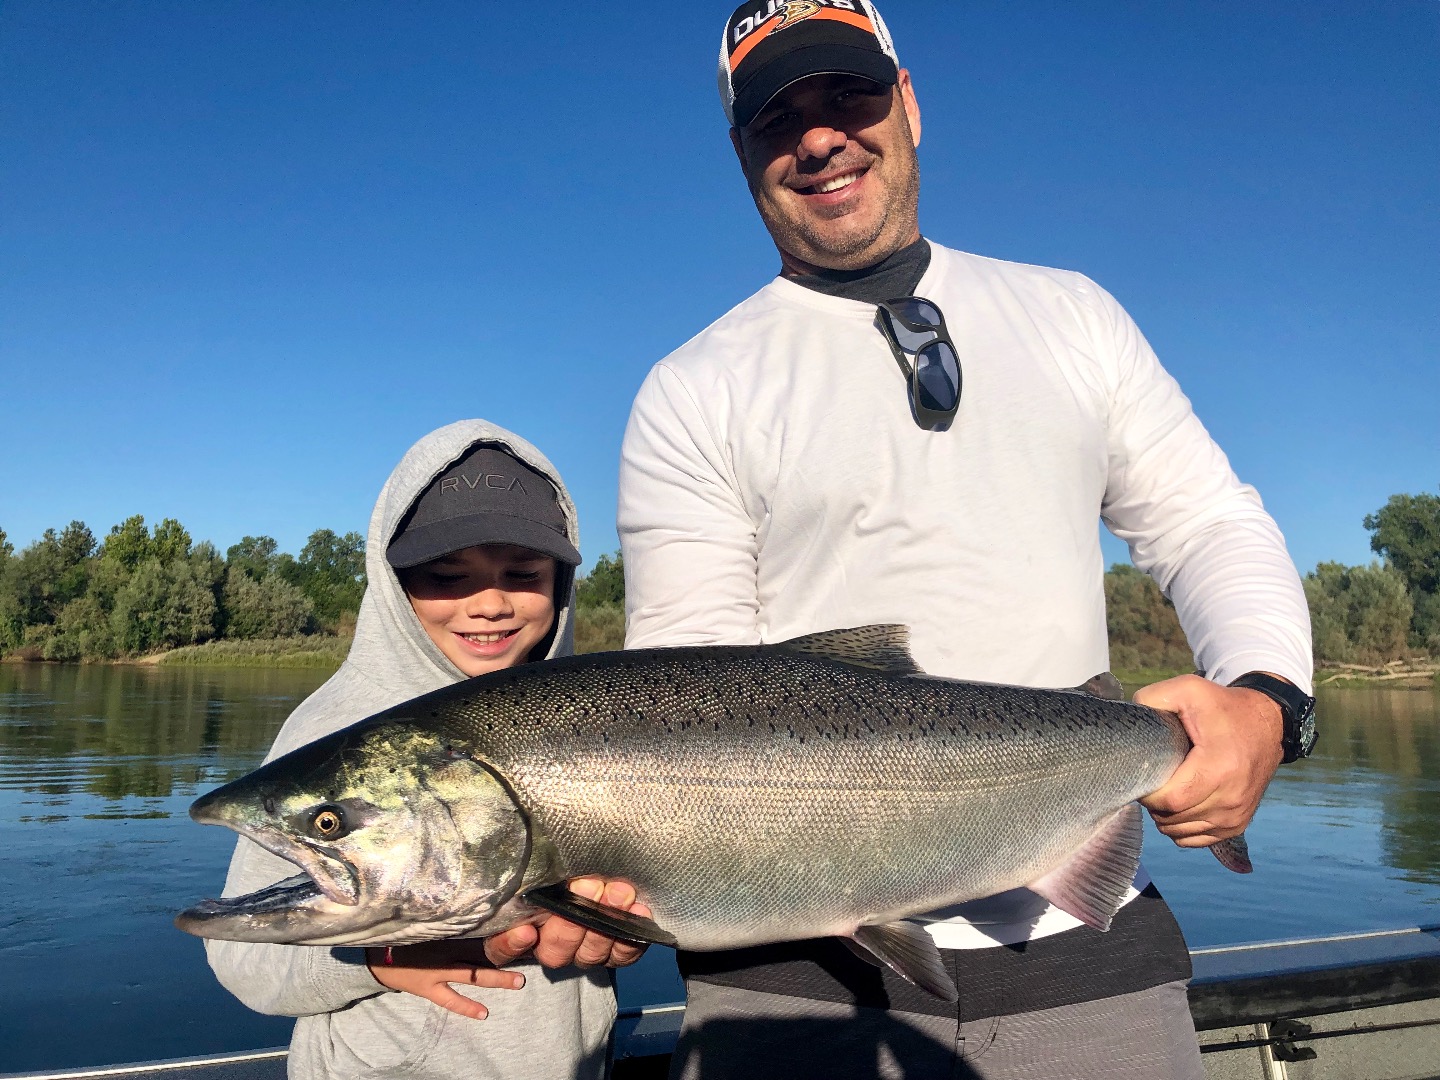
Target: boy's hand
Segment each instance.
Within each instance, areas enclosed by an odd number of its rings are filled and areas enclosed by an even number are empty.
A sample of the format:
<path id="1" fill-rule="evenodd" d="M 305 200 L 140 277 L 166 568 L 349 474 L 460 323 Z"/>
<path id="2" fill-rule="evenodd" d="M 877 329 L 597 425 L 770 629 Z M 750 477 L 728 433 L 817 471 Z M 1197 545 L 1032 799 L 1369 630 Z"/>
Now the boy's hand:
<path id="1" fill-rule="evenodd" d="M 1160 831 L 1182 847 L 1209 846 L 1242 832 L 1253 818 L 1267 785 L 1281 762 L 1283 722 L 1279 706 L 1265 695 L 1251 689 L 1223 687 L 1192 674 L 1150 685 L 1134 693 L 1134 702 L 1177 713 L 1194 746 L 1165 786 L 1140 801 L 1149 810 Z"/>
<path id="2" fill-rule="evenodd" d="M 468 1018 L 483 1019 L 489 1014 L 485 1004 L 460 994 L 451 987 L 451 982 L 495 989 L 520 989 L 524 984 L 524 974 L 491 968 L 480 940 L 441 940 L 406 946 L 395 946 L 391 952 L 392 963 L 386 964 L 386 948 L 366 948 L 367 965 L 377 981 L 387 988 L 424 998 L 443 1008 Z"/>
<path id="3" fill-rule="evenodd" d="M 558 916 L 552 915 L 541 924 L 518 926 L 485 940 L 485 955 L 497 966 L 503 966 L 533 952 L 536 961 L 547 968 L 560 968 L 573 965 L 584 969 L 599 966 L 620 967 L 635 963 L 648 946 L 624 942 L 578 925 Z M 625 881 L 589 877 L 573 879 L 569 884 L 571 891 L 586 898 L 648 918 L 653 913 L 646 905 L 636 902 L 635 888 Z"/>

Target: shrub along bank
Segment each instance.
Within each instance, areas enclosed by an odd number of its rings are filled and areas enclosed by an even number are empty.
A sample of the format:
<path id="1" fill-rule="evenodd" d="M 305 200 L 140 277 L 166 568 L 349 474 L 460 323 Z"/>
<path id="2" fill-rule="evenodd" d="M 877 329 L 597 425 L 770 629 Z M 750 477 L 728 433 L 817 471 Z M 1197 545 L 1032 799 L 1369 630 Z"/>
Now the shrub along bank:
<path id="1" fill-rule="evenodd" d="M 165 663 L 339 664 L 365 587 L 363 537 L 321 529 L 312 534 L 298 558 L 278 551 L 273 538 L 248 536 L 221 555 L 208 541 L 195 544 L 180 522 L 168 518 L 149 529 L 139 515 L 117 524 L 100 543 L 81 521 L 52 531 L 17 554 L 0 529 L 0 657 L 57 660 L 132 658 L 166 652 Z M 1394 678 L 1401 670 L 1427 676 L 1440 656 L 1440 495 L 1396 495 L 1363 522 L 1379 560 L 1363 567 L 1324 562 L 1304 576 L 1317 667 L 1323 672 L 1346 672 L 1348 678 Z M 1194 660 L 1169 600 L 1149 577 L 1129 565 L 1114 564 L 1104 578 L 1112 668 L 1130 683 L 1195 669 Z M 620 649 L 624 640 L 624 569 L 619 553 L 599 557 L 588 575 L 576 580 L 576 647 L 580 653 Z"/>

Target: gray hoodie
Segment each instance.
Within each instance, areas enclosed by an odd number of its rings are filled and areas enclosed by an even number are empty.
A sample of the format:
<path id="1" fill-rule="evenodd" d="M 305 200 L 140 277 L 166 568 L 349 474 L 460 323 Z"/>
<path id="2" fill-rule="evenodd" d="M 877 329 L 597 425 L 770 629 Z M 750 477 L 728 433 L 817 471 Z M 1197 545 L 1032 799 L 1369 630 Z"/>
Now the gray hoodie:
<path id="1" fill-rule="evenodd" d="M 476 1080 L 503 1077 L 567 1080 L 603 1076 L 616 1006 L 609 971 L 546 970 L 533 963 L 515 965 L 528 980 L 520 991 L 455 986 L 458 992 L 484 1001 L 490 1013 L 484 1021 L 461 1017 L 417 996 L 385 990 L 371 975 L 361 949 L 206 941 L 209 961 L 220 982 L 247 1006 L 264 1014 L 298 1016 L 291 1044 L 289 1076 L 303 1080 L 408 1077 Z M 575 508 L 554 467 L 537 449 L 508 431 L 482 421 L 460 421 L 429 434 L 408 451 L 383 487 L 370 520 L 366 553 L 368 584 L 358 617 L 354 643 L 341 669 L 292 713 L 277 736 L 267 761 L 392 705 L 465 678 L 425 633 L 384 554 L 406 510 L 439 473 L 479 442 L 497 444 L 553 481 L 572 543 L 580 547 Z M 224 891 L 226 896 L 246 893 L 296 873 L 296 867 L 243 838 L 237 844 Z M 551 658 L 573 653 L 573 575 L 561 564 L 557 587 L 556 621 L 548 653 Z"/>

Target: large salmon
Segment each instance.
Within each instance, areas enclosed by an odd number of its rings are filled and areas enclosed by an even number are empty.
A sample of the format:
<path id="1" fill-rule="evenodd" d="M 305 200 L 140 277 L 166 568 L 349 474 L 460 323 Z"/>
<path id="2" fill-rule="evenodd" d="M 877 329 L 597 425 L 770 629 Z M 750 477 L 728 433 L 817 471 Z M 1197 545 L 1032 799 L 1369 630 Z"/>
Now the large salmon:
<path id="1" fill-rule="evenodd" d="M 198 822 L 227 825 L 299 866 L 305 873 L 248 896 L 204 902 L 178 916 L 180 928 L 206 937 L 303 944 L 398 944 L 452 936 L 487 936 L 552 911 L 622 937 L 705 951 L 835 934 L 938 995 L 955 995 L 928 934 L 908 917 L 1025 885 L 1095 927 L 1107 928 L 1135 873 L 1143 834 L 1137 799 L 1161 787 L 1190 747 L 1176 716 L 1082 692 L 985 684 L 926 676 L 909 657 L 904 627 L 877 626 L 820 633 L 773 645 L 642 650 L 566 658 L 492 673 L 425 695 L 304 746 L 197 800 L 190 812 Z M 588 873 L 628 879 L 654 914 L 652 922 L 570 895 L 565 881 Z M 1241 837 L 1212 849 L 1230 869 L 1249 870 Z"/>

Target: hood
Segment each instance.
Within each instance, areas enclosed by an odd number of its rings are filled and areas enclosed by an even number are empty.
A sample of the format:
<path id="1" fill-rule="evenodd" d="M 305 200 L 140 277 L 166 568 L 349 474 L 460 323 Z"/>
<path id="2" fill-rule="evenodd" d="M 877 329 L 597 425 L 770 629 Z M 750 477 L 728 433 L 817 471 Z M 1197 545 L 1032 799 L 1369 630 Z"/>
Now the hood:
<path id="1" fill-rule="evenodd" d="M 422 438 L 405 454 L 383 486 L 372 513 L 366 539 L 367 587 L 357 619 L 354 641 L 345 662 L 333 677 L 292 713 L 268 755 L 268 760 L 398 703 L 466 678 L 426 634 L 384 553 L 409 508 L 434 479 L 478 443 L 496 445 L 546 476 L 554 486 L 572 544 L 581 548 L 575 507 L 554 466 L 538 449 L 506 429 L 482 420 L 464 420 L 443 427 Z M 562 563 L 558 565 L 555 627 L 550 635 L 546 659 L 573 653 L 574 571 Z"/>

